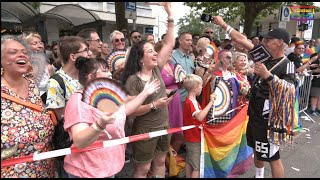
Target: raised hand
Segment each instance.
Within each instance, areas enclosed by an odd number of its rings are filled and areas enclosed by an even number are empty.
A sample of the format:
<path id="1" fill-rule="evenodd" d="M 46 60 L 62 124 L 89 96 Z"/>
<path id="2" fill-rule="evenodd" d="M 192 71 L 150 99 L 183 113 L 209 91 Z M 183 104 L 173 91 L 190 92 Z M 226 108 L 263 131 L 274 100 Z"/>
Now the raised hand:
<path id="1" fill-rule="evenodd" d="M 212 22 L 215 24 L 222 26 L 225 24 L 224 19 L 223 21 L 222 17 L 218 16 L 212 16 Z"/>
<path id="2" fill-rule="evenodd" d="M 152 82 L 148 81 L 145 86 L 143 91 L 144 91 L 149 95 L 150 95 L 160 89 L 160 81 L 156 79 L 152 81 L 150 81 Z"/>
<path id="3" fill-rule="evenodd" d="M 171 16 L 172 13 L 171 8 L 171 2 L 163 2 L 162 6 L 164 6 L 164 8 L 168 14 L 168 16 Z"/>

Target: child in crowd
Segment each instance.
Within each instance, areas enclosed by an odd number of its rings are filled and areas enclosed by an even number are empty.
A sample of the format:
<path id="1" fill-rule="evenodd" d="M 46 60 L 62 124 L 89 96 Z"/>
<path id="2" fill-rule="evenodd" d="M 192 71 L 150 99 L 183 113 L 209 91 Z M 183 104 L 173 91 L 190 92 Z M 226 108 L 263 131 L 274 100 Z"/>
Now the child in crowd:
<path id="1" fill-rule="evenodd" d="M 184 135 L 186 143 L 186 178 L 199 178 L 200 174 L 200 144 L 200 137 L 201 139 L 200 132 L 201 132 L 198 126 L 205 123 L 205 120 L 210 109 L 214 102 L 216 96 L 213 92 L 210 96 L 210 101 L 203 110 L 200 105 L 195 98 L 200 95 L 203 87 L 203 81 L 201 77 L 193 74 L 188 74 L 183 83 L 184 87 L 187 91 L 188 95 L 185 101 L 184 108 L 184 118 L 183 125 L 186 126 L 191 125 L 195 125 L 198 127 L 188 130 L 184 131 Z"/>

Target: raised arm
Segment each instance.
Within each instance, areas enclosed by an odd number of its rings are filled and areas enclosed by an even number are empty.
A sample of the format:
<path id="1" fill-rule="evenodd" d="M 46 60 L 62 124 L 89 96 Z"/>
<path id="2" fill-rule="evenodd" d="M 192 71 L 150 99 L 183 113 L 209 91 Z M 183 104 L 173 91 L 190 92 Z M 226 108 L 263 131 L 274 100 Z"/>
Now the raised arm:
<path id="1" fill-rule="evenodd" d="M 239 32 L 235 30 L 230 26 L 226 23 L 224 21 L 221 16 L 213 16 L 212 18 L 212 22 L 216 24 L 221 26 L 224 30 L 226 30 L 229 35 L 232 39 L 233 40 L 240 44 L 245 48 L 250 51 L 250 50 L 254 48 L 254 45 L 250 42 L 247 39 L 244 35 Z"/>
<path id="2" fill-rule="evenodd" d="M 159 65 L 160 71 L 166 63 L 168 58 L 169 58 L 168 56 L 173 49 L 175 44 L 174 29 L 174 20 L 172 14 L 171 6 L 171 2 L 164 2 L 163 5 L 168 15 L 167 31 L 164 40 L 162 41 L 163 45 L 157 57 L 158 67 Z"/>

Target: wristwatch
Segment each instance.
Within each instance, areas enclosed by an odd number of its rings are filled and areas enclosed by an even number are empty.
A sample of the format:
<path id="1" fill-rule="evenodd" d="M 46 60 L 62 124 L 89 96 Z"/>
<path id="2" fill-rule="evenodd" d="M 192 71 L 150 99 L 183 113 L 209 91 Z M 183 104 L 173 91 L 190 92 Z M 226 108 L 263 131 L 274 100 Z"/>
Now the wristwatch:
<path id="1" fill-rule="evenodd" d="M 268 78 L 264 79 L 269 82 L 270 81 L 274 78 L 274 75 L 272 73 Z"/>

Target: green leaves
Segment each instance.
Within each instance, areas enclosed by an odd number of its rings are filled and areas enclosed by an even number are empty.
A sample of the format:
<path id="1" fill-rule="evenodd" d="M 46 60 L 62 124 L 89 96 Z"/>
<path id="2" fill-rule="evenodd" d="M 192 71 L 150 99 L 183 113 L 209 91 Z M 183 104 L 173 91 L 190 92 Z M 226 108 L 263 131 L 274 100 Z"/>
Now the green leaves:
<path id="1" fill-rule="evenodd" d="M 279 10 L 282 5 L 302 5 L 309 6 L 315 4 L 312 2 L 185 2 L 184 5 L 191 7 L 193 11 L 198 11 L 200 14 L 205 13 L 213 15 L 220 15 L 226 22 L 230 21 L 234 21 L 236 18 L 240 16 L 240 19 L 244 21 L 244 31 L 250 38 L 252 30 L 253 23 L 259 23 L 259 19 L 266 17 L 271 14 L 275 14 L 275 12 Z M 316 8 L 317 13 L 320 8 Z"/>
<path id="2" fill-rule="evenodd" d="M 178 23 L 177 24 L 179 27 L 178 34 L 180 34 L 182 32 L 191 32 L 189 33 L 194 34 L 196 33 L 200 35 L 201 37 L 202 31 L 203 31 L 205 27 L 211 27 L 215 26 L 211 23 L 206 23 L 200 20 L 200 16 L 201 16 L 200 12 L 196 12 L 195 10 L 191 10 L 190 13 L 179 19 Z"/>

